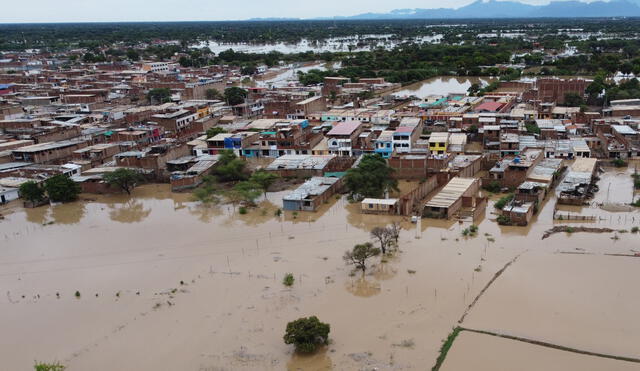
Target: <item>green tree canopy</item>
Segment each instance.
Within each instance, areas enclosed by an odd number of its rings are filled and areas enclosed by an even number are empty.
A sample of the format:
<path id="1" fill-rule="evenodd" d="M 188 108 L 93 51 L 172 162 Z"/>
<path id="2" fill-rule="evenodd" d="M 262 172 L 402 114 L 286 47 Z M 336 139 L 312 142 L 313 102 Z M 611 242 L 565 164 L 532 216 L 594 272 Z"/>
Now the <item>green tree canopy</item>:
<path id="1" fill-rule="evenodd" d="M 60 174 L 47 179 L 44 183 L 44 187 L 50 199 L 55 202 L 68 202 L 76 200 L 81 190 L 79 185 L 65 175 Z"/>
<path id="2" fill-rule="evenodd" d="M 214 127 L 212 128 L 211 128 L 206 131 L 207 139 L 215 136 L 222 133 L 227 133 L 225 132 L 227 131 L 222 128 L 218 127 Z"/>
<path id="3" fill-rule="evenodd" d="M 228 104 L 232 106 L 244 103 L 244 101 L 248 94 L 247 90 L 237 87 L 231 87 L 224 90 L 224 97 Z"/>
<path id="4" fill-rule="evenodd" d="M 263 169 L 260 169 L 252 174 L 249 181 L 254 183 L 258 185 L 266 195 L 268 188 L 278 179 L 278 175 Z"/>
<path id="5" fill-rule="evenodd" d="M 194 200 L 202 202 L 203 204 L 207 204 L 218 203 L 219 199 L 217 194 L 219 190 L 215 177 L 210 175 L 208 175 L 203 178 L 203 182 L 202 186 L 194 190 L 192 194 Z"/>
<path id="6" fill-rule="evenodd" d="M 212 88 L 211 89 L 207 89 L 205 92 L 206 99 L 211 100 L 222 100 L 224 99 L 223 95 L 216 89 Z"/>
<path id="7" fill-rule="evenodd" d="M 136 185 L 144 180 L 144 178 L 140 172 L 132 169 L 124 168 L 120 168 L 114 171 L 103 174 L 103 178 L 109 185 L 113 186 L 118 187 L 124 191 L 128 194 L 131 194 L 131 191 Z"/>
<path id="8" fill-rule="evenodd" d="M 564 104 L 565 106 L 574 107 L 579 107 L 585 104 L 585 102 L 581 94 L 579 94 L 574 92 L 570 92 L 565 94 Z"/>
<path id="9" fill-rule="evenodd" d="M 138 52 L 134 49 L 128 49 L 126 53 L 127 58 L 132 61 L 138 61 L 140 58 L 140 56 Z"/>
<path id="10" fill-rule="evenodd" d="M 218 162 L 214 172 L 222 182 L 231 181 L 243 180 L 247 178 L 244 172 L 246 164 L 244 160 L 239 158 L 230 150 L 224 150 L 220 152 Z"/>
<path id="11" fill-rule="evenodd" d="M 345 184 L 350 193 L 351 197 L 355 199 L 368 198 L 382 198 L 386 190 L 397 190 L 397 180 L 392 177 L 393 170 L 379 154 L 373 155 L 365 155 L 357 167 L 348 170 L 345 176 Z"/>
<path id="12" fill-rule="evenodd" d="M 347 264 L 354 265 L 357 269 L 361 269 L 364 273 L 366 270 L 366 263 L 369 258 L 379 255 L 381 251 L 380 249 L 376 248 L 369 242 L 366 243 L 355 245 L 352 250 L 346 251 L 343 258 Z"/>
<path id="13" fill-rule="evenodd" d="M 259 185 L 250 181 L 243 181 L 236 184 L 231 190 L 227 191 L 226 195 L 230 202 L 234 204 L 241 202 L 245 202 L 251 204 L 253 204 L 257 198 L 261 195 L 262 191 Z"/>
<path id="14" fill-rule="evenodd" d="M 171 99 L 171 93 L 170 89 L 166 88 L 154 88 L 149 91 L 148 96 L 149 101 L 153 103 L 166 103 L 170 101 Z"/>
<path id="15" fill-rule="evenodd" d="M 28 181 L 20 185 L 19 189 L 19 193 L 22 198 L 28 201 L 34 202 L 38 202 L 44 199 L 45 195 L 45 190 L 37 182 L 33 181 Z"/>
<path id="16" fill-rule="evenodd" d="M 296 352 L 307 353 L 311 353 L 315 351 L 319 345 L 328 344 L 328 337 L 330 330 L 330 325 L 325 323 L 320 322 L 316 316 L 312 316 L 310 317 L 298 319 L 287 324 L 284 340 L 285 344 L 294 344 Z"/>

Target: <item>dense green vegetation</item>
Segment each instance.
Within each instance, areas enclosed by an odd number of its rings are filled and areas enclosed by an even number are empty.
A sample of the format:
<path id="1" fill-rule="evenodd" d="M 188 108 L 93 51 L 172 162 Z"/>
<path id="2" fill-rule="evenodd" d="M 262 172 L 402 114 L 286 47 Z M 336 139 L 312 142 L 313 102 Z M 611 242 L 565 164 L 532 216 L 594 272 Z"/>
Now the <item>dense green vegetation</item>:
<path id="1" fill-rule="evenodd" d="M 80 186 L 68 177 L 65 175 L 56 175 L 44 181 L 44 188 L 49 198 L 54 202 L 68 202 L 76 200 L 81 191 Z"/>
<path id="2" fill-rule="evenodd" d="M 225 89 L 223 96 L 225 100 L 229 105 L 233 105 L 242 104 L 249 93 L 244 89 L 237 87 L 231 87 Z"/>
<path id="3" fill-rule="evenodd" d="M 398 181 L 392 177 L 393 170 L 380 155 L 374 155 L 364 155 L 357 167 L 348 170 L 344 178 L 345 185 L 350 193 L 350 197 L 356 200 L 369 197 L 372 198 L 383 198 L 385 191 L 397 190 Z"/>
<path id="4" fill-rule="evenodd" d="M 171 98 L 171 93 L 170 89 L 166 88 L 155 88 L 150 90 L 147 96 L 150 102 L 155 103 L 165 103 L 170 102 Z"/>
<path id="5" fill-rule="evenodd" d="M 328 344 L 328 337 L 330 330 L 330 325 L 325 323 L 320 322 L 316 316 L 310 316 L 312 317 L 300 318 L 287 324 L 284 340 L 285 344 L 294 344 L 296 352 L 307 353 L 313 353 L 317 348 L 319 346 Z"/>
<path id="6" fill-rule="evenodd" d="M 616 33 L 626 35 L 633 35 L 638 32 L 639 19 L 539 19 L 534 22 L 526 19 L 506 19 L 498 21 L 490 19 L 462 20 L 332 20 L 286 21 L 237 21 L 215 22 L 161 22 L 89 23 L 25 24 L 0 24 L 0 50 L 15 50 L 21 48 L 32 48 L 47 47 L 57 51 L 67 47 L 88 47 L 107 46 L 118 43 L 128 46 L 140 43 L 150 43 L 156 40 L 175 40 L 185 44 L 208 40 L 230 43 L 245 42 L 252 43 L 297 42 L 304 38 L 316 43 L 331 37 L 346 37 L 354 35 L 393 35 L 392 39 L 443 34 L 445 42 L 451 43 L 474 39 L 478 33 L 493 32 L 498 26 L 502 31 L 521 30 L 528 35 L 543 35 L 538 41 L 546 47 L 561 47 L 563 42 L 557 40 L 558 29 L 571 29 L 580 28 L 587 32 Z M 365 44 L 369 41 L 360 39 L 359 44 Z"/>
<path id="7" fill-rule="evenodd" d="M 219 180 L 224 182 L 231 181 L 245 180 L 246 178 L 245 169 L 246 163 L 243 159 L 239 158 L 230 150 L 224 150 L 219 153 L 219 158 L 215 168 L 213 174 L 217 176 Z"/>
<path id="8" fill-rule="evenodd" d="M 343 258 L 347 264 L 352 265 L 358 270 L 362 270 L 363 274 L 366 270 L 367 266 L 367 260 L 373 257 L 380 255 L 381 249 L 375 247 L 369 242 L 364 243 L 355 245 L 352 250 L 346 251 Z"/>
<path id="9" fill-rule="evenodd" d="M 141 172 L 136 170 L 125 168 L 119 168 L 114 171 L 106 173 L 103 176 L 104 181 L 110 185 L 114 187 L 118 188 L 130 195 L 132 190 L 140 183 L 144 180 L 144 178 Z"/>
<path id="10" fill-rule="evenodd" d="M 459 334 L 463 329 L 459 327 L 455 327 L 442 344 L 440 350 L 439 355 L 436 361 L 436 364 L 432 367 L 432 371 L 438 371 L 441 367 L 445 360 L 449 350 L 450 350 L 455 340 Z"/>
<path id="11" fill-rule="evenodd" d="M 34 370 L 37 371 L 63 371 L 67 368 L 65 366 L 57 362 L 51 363 L 37 362 L 34 366 Z"/>
<path id="12" fill-rule="evenodd" d="M 499 199 L 494 205 L 495 208 L 500 210 L 504 208 L 507 204 L 513 200 L 514 196 L 513 194 L 509 194 Z"/>
<path id="13" fill-rule="evenodd" d="M 28 201 L 35 203 L 39 202 L 43 200 L 45 196 L 45 190 L 41 185 L 34 181 L 28 181 L 20 185 L 19 190 L 20 197 Z"/>
<path id="14" fill-rule="evenodd" d="M 611 100 L 640 97 L 640 88 L 634 80 L 617 86 L 606 78 L 617 72 L 640 74 L 640 19 L 541 19 L 534 22 L 524 19 L 504 20 L 383 20 L 200 22 L 50 24 L 0 24 L 0 51 L 39 48 L 51 51 L 82 50 L 67 56 L 66 68 L 75 63 L 93 63 L 107 61 L 136 61 L 142 59 L 167 60 L 174 58 L 184 67 L 199 67 L 216 64 L 227 64 L 241 67 L 241 72 L 246 75 L 254 74 L 258 65 L 274 66 L 281 62 L 288 63 L 321 60 L 342 62 L 342 68 L 337 71 L 314 70 L 300 74 L 300 81 L 306 85 L 320 84 L 325 76 L 341 75 L 356 80 L 366 77 L 383 77 L 389 81 L 406 84 L 439 75 L 472 76 L 499 76 L 501 80 L 512 80 L 522 75 L 561 75 L 596 76 L 587 101 L 577 96 L 568 97 L 568 104 L 575 106 L 591 105 L 596 106 Z M 275 51 L 264 53 L 249 53 L 233 51 L 233 43 L 265 44 L 281 43 L 294 44 L 306 39 L 311 46 L 321 48 L 328 39 L 339 37 L 346 51 L 300 52 L 285 54 Z M 473 85 L 469 93 L 482 95 L 496 89 L 499 83 L 495 82 L 485 87 Z M 229 45 L 229 49 L 215 54 L 205 44 L 210 41 Z M 585 39 L 564 30 L 579 29 L 584 33 L 594 33 L 592 37 Z M 422 43 L 419 38 L 441 35 L 440 43 Z M 577 53 L 554 58 L 568 47 L 573 47 Z M 501 32 L 519 32 L 523 37 L 500 37 Z M 163 92 L 152 98 L 162 101 L 169 99 Z M 386 48 L 377 48 L 383 34 Z M 210 99 L 220 99 L 222 94 L 210 93 Z M 514 68 L 513 63 L 524 64 L 524 69 Z M 600 32 L 604 37 L 595 37 L 595 32 Z M 354 51 L 365 47 L 371 51 Z M 231 99 L 239 102 L 236 94 Z M 354 35 L 370 35 L 358 38 Z"/>

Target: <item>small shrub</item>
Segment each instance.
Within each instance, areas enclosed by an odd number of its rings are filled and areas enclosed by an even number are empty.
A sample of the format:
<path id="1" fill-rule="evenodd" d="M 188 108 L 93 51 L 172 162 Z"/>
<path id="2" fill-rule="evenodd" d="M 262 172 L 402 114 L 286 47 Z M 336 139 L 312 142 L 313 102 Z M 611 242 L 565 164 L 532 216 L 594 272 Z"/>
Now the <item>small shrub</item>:
<path id="1" fill-rule="evenodd" d="M 243 215 L 247 214 L 247 208 L 245 207 L 240 207 L 239 209 L 239 213 Z"/>
<path id="2" fill-rule="evenodd" d="M 286 273 L 283 279 L 283 285 L 289 287 L 293 285 L 295 281 L 295 279 L 292 273 Z"/>
<path id="3" fill-rule="evenodd" d="M 636 189 L 640 189 L 640 174 L 635 173 L 631 175 L 634 180 L 634 188 Z"/>
<path id="4" fill-rule="evenodd" d="M 513 200 L 514 196 L 513 194 L 509 194 L 509 195 L 503 197 L 498 200 L 494 205 L 495 208 L 501 210 L 512 200 Z"/>
<path id="5" fill-rule="evenodd" d="M 575 232 L 575 229 L 572 227 L 567 227 L 566 230 L 566 232 L 570 234 Z"/>
<path id="6" fill-rule="evenodd" d="M 617 158 L 613 160 L 612 163 L 614 166 L 619 168 L 621 167 L 625 167 L 627 164 L 623 159 Z"/>
<path id="7" fill-rule="evenodd" d="M 298 214 L 299 213 L 294 211 L 292 214 L 294 219 L 296 219 L 298 215 Z"/>
<path id="8" fill-rule="evenodd" d="M 415 345 L 415 343 L 413 339 L 404 339 L 406 340 L 402 340 L 399 344 L 392 344 L 393 346 L 407 348 L 413 348 Z"/>
<path id="9" fill-rule="evenodd" d="M 483 186 L 483 188 L 489 192 L 494 193 L 499 193 L 501 189 L 500 183 L 497 181 L 493 181 L 488 184 Z"/>
<path id="10" fill-rule="evenodd" d="M 281 209 L 277 209 L 274 214 L 276 217 L 280 217 L 282 215 L 282 211 Z"/>
<path id="11" fill-rule="evenodd" d="M 512 224 L 512 222 L 509 216 L 504 215 L 500 215 L 497 217 L 497 221 L 499 225 L 503 225 L 507 226 Z"/>
<path id="12" fill-rule="evenodd" d="M 636 226 L 635 226 L 631 228 L 631 233 L 634 233 L 635 234 L 639 232 L 640 231 L 640 227 Z"/>
<path id="13" fill-rule="evenodd" d="M 35 371 L 63 371 L 67 368 L 66 367 L 57 362 L 53 363 L 45 363 L 37 362 L 34 366 Z"/>
<path id="14" fill-rule="evenodd" d="M 75 295 L 76 298 L 80 298 L 81 296 L 80 292 L 78 291 L 76 291 L 74 295 Z"/>

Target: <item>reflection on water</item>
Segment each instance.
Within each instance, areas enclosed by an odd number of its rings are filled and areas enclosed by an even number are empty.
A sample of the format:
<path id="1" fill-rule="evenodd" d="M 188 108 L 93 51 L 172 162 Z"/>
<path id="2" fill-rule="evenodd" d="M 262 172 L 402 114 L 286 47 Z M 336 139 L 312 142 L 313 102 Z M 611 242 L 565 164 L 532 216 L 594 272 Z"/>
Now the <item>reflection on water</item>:
<path id="1" fill-rule="evenodd" d="M 276 215 L 276 213 L 279 208 L 269 200 L 264 200 L 259 202 L 255 208 L 247 208 L 247 214 L 241 214 L 237 212 L 233 214 L 229 221 L 230 222 L 240 221 L 241 222 L 248 226 L 257 226 L 265 223 L 269 221 L 280 219 Z"/>
<path id="2" fill-rule="evenodd" d="M 132 198 L 120 206 L 116 206 L 115 204 L 110 204 L 108 205 L 111 210 L 109 212 L 110 218 L 111 220 L 123 223 L 134 223 L 141 222 L 149 216 L 151 212 L 151 208 L 145 208 L 142 202 L 138 200 Z"/>
<path id="3" fill-rule="evenodd" d="M 198 218 L 198 220 L 204 223 L 209 223 L 213 221 L 217 217 L 223 214 L 222 208 L 218 205 L 205 205 L 198 204 L 188 207 L 189 214 L 190 214 Z"/>
<path id="4" fill-rule="evenodd" d="M 388 262 L 384 263 L 378 264 L 376 268 L 373 272 L 373 277 L 379 280 L 387 280 L 391 279 L 396 276 L 397 270 L 391 264 L 391 262 L 399 259 L 400 252 L 397 252 L 393 255 L 383 257 Z"/>
<path id="5" fill-rule="evenodd" d="M 28 222 L 39 224 L 46 224 L 50 222 L 70 225 L 79 223 L 85 215 L 86 211 L 86 207 L 84 202 L 73 202 L 71 203 L 40 206 L 40 207 L 24 209 L 25 215 Z"/>
<path id="6" fill-rule="evenodd" d="M 347 291 L 355 296 L 362 297 L 371 297 L 377 295 L 381 292 L 381 288 L 380 283 L 372 279 L 360 274 L 360 272 L 356 272 L 356 276 L 357 278 L 353 278 L 347 281 L 345 286 Z"/>
<path id="7" fill-rule="evenodd" d="M 634 311 L 639 300 L 632 299 L 636 258 L 603 256 L 604 253 L 628 253 L 637 248 L 638 234 L 622 233 L 614 244 L 610 234 L 556 234 L 541 242 L 542 233 L 552 225 L 553 200 L 543 204 L 540 216 L 530 228 L 509 227 L 501 234 L 490 202 L 485 220 L 478 221 L 479 235 L 462 239 L 460 231 L 472 222 L 422 219 L 422 238 L 413 238 L 417 227 L 405 218 L 359 214 L 359 204 L 348 204 L 344 197 L 321 206 L 319 213 L 302 213 L 294 220 L 289 212 L 279 219 L 275 214 L 283 193 L 272 193 L 244 216 L 224 205 L 205 207 L 189 200 L 190 194 L 171 194 L 168 185 L 138 187 L 132 195 L 92 196 L 94 201 L 25 210 L 20 208 L 0 221 L 0 285 L 15 298 L 41 296 L 14 304 L 2 303 L 3 314 L 0 326 L 10 336 L 0 337 L 5 369 L 20 370 L 38 359 L 69 359 L 69 369 L 85 370 L 130 369 L 133 363 L 136 370 L 194 369 L 200 361 L 222 369 L 245 370 L 297 369 L 307 370 L 356 369 L 373 368 L 365 361 L 355 364 L 349 353 L 367 351 L 380 356 L 392 351 L 398 369 L 422 369 L 437 357 L 437 350 L 468 305 L 498 270 L 521 252 L 528 252 L 502 276 L 488 292 L 473 312 L 480 310 L 502 321 L 500 311 L 513 303 L 527 303 L 531 295 L 555 289 L 557 294 L 540 308 L 554 308 L 558 298 L 570 301 L 573 288 L 598 285 L 612 296 L 593 306 L 581 296 L 566 314 L 593 314 L 567 326 L 566 335 L 595 322 L 594 331 L 610 327 L 611 317 L 601 316 L 624 304 Z M 401 220 L 400 253 L 381 264 L 373 258 L 366 275 L 349 276 L 341 255 L 355 244 L 370 241 L 369 230 Z M 282 340 L 282 331 L 289 320 L 314 314 L 333 326 L 331 352 L 292 357 Z M 608 221 L 590 224 L 619 229 L 640 225 L 635 213 L 615 213 L 613 223 L 606 212 L 594 207 L 584 210 L 604 212 Z M 588 335 L 560 343 L 589 350 Z M 291 289 L 284 289 L 281 283 L 283 273 L 294 272 L 297 281 Z M 419 347 L 392 350 L 391 344 L 414 338 Z M 42 328 L 62 334 L 73 328 L 72 337 L 39 337 Z M 632 184 L 622 178 L 614 191 L 629 196 Z M 572 270 L 576 263 L 571 259 L 590 259 L 593 265 L 584 270 Z M 637 343 L 637 331 L 624 331 L 636 337 L 617 342 L 606 339 L 611 346 Z M 114 212 L 126 220 L 133 214 L 142 220 L 136 224 L 112 219 Z M 580 246 L 590 255 L 557 254 Z M 160 294 L 182 282 L 174 299 Z M 42 226 L 57 217 L 76 224 Z M 241 346 L 248 349 L 240 361 L 233 355 Z M 156 300 L 171 301 L 156 310 L 151 308 Z M 85 343 L 93 344 L 90 351 L 77 353 Z M 554 264 L 556 276 L 550 276 L 545 268 Z M 534 262 L 530 269 L 515 275 L 521 267 Z M 525 313 L 520 309 L 505 312 L 505 316 Z M 521 321 L 528 326 L 537 312 Z M 502 328 L 496 323 L 475 328 Z M 83 293 L 80 300 L 72 296 L 76 289 Z M 528 337 L 546 340 L 543 333 Z M 200 359 L 202 354 L 213 354 L 214 358 Z M 617 280 L 607 279 L 620 270 Z M 635 323 L 626 317 L 624 327 Z M 55 298 L 58 291 L 65 293 L 61 299 Z M 557 282 L 567 284 L 558 291 Z M 625 353 L 612 348 L 611 354 Z M 148 339 L 158 339 L 149 347 Z M 122 290 L 122 298 L 113 299 Z M 582 282 L 588 275 L 593 281 Z"/>
<path id="8" fill-rule="evenodd" d="M 43 207 L 32 208 L 28 208 L 24 209 L 25 214 L 26 216 L 26 220 L 31 223 L 39 224 L 43 224 L 46 222 L 50 207 L 41 206 Z"/>
<path id="9" fill-rule="evenodd" d="M 80 222 L 83 218 L 86 211 L 85 202 L 74 202 L 72 203 L 59 205 L 51 207 L 51 216 L 53 219 L 53 221 L 59 224 L 76 224 Z"/>
<path id="10" fill-rule="evenodd" d="M 332 360 L 327 353 L 327 347 L 325 347 L 310 355 L 303 355 L 296 353 L 293 354 L 291 358 L 287 363 L 287 371 L 328 371 L 333 370 Z"/>
<path id="11" fill-rule="evenodd" d="M 424 98 L 431 95 L 446 95 L 452 93 L 466 94 L 467 91 L 472 84 L 477 83 L 483 85 L 487 85 L 496 78 L 489 77 L 436 77 L 424 81 L 409 85 L 394 93 L 394 95 L 401 96 L 415 96 L 419 98 Z"/>

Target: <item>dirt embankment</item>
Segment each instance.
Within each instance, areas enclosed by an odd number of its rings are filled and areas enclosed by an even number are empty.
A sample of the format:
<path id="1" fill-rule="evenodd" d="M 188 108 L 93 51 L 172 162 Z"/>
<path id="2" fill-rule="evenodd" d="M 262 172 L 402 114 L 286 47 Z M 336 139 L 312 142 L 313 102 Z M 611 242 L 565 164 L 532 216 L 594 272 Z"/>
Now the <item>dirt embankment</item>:
<path id="1" fill-rule="evenodd" d="M 552 234 L 565 232 L 568 233 L 584 232 L 595 233 L 609 233 L 616 232 L 617 230 L 609 228 L 582 227 L 562 226 L 557 226 L 544 232 L 542 239 L 545 239 L 552 235 Z"/>

